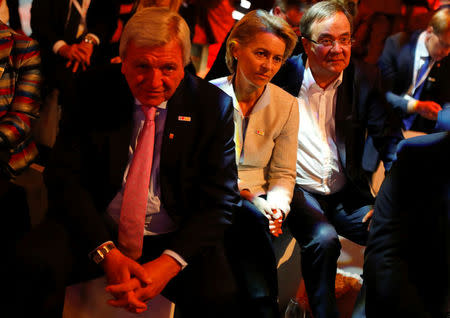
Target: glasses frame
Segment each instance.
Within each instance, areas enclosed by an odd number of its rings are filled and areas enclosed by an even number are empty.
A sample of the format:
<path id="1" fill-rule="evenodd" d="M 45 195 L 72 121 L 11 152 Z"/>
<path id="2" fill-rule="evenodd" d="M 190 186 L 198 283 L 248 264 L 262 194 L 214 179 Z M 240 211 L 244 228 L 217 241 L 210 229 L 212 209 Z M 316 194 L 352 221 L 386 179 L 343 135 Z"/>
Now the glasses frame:
<path id="1" fill-rule="evenodd" d="M 336 39 L 332 40 L 332 45 L 330 46 L 323 45 L 323 44 L 317 41 L 311 39 L 302 35 L 301 37 L 304 38 L 309 41 L 317 45 L 327 48 L 333 48 L 335 45 L 335 43 L 339 43 L 340 46 L 349 47 L 353 45 L 355 41 L 351 36 L 350 38 L 350 43 L 348 44 L 343 44 L 339 42 L 339 39 Z"/>

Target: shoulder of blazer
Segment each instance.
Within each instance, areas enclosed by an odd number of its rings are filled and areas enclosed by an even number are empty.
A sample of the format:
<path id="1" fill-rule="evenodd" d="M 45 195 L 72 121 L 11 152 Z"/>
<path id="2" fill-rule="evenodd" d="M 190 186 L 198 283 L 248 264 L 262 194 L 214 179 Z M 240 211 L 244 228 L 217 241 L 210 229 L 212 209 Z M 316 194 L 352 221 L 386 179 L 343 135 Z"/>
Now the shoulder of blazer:
<path id="1" fill-rule="evenodd" d="M 185 75 L 183 79 L 180 83 L 174 94 L 169 101 L 168 107 L 177 107 L 175 108 L 183 107 L 182 105 L 188 106 L 195 105 L 198 111 L 207 112 L 209 113 L 217 111 L 223 112 L 227 110 L 231 103 L 231 98 L 219 88 L 205 80 L 200 78 L 185 71 Z M 210 107 L 213 103 L 218 107 Z"/>
<path id="2" fill-rule="evenodd" d="M 275 84 L 271 83 L 269 83 L 271 98 L 272 99 L 281 104 L 282 107 L 291 107 L 293 103 L 297 100 L 294 96 Z"/>

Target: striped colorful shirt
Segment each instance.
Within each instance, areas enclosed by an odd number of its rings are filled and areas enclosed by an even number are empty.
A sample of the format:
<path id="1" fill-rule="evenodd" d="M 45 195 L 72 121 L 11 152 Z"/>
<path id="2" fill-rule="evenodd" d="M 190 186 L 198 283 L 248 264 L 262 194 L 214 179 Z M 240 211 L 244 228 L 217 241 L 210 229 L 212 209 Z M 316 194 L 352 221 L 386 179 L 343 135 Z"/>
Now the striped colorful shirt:
<path id="1" fill-rule="evenodd" d="M 37 42 L 26 36 L 17 33 L 4 24 L 0 22 L 0 174 L 5 175 L 9 178 L 16 176 L 32 162 L 38 154 L 36 146 L 31 137 L 31 127 L 33 120 L 38 117 L 40 106 L 40 86 L 41 82 L 40 57 Z"/>

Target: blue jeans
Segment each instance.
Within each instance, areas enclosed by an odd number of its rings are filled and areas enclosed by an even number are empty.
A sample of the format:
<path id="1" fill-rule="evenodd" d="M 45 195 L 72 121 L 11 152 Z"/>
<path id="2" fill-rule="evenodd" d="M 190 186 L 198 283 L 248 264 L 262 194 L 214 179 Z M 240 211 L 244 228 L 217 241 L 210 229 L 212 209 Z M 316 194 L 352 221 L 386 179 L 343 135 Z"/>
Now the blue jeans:
<path id="1" fill-rule="evenodd" d="M 341 245 L 338 238 L 338 234 L 360 245 L 365 245 L 368 237 L 367 223 L 362 223 L 363 218 L 373 207 L 373 198 L 365 197 L 357 190 L 351 186 L 347 186 L 339 192 L 329 195 L 322 195 L 310 193 L 296 185 L 291 206 L 291 210 L 286 222 L 291 232 L 301 247 L 301 258 L 302 274 L 313 314 L 315 318 L 332 317 L 338 317 L 335 295 L 335 281 L 337 266 L 337 260 L 340 254 Z"/>

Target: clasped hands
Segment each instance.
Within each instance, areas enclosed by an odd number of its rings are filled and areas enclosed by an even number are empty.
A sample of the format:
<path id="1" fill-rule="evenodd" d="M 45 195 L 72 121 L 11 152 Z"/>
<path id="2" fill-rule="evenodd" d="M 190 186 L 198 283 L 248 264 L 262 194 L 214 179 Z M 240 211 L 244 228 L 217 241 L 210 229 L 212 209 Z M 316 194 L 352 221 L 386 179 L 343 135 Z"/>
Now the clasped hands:
<path id="1" fill-rule="evenodd" d="M 58 54 L 68 60 L 66 64 L 66 68 L 72 67 L 72 72 L 75 73 L 78 69 L 81 64 L 83 72 L 90 64 L 90 59 L 93 52 L 93 44 L 86 42 L 80 42 L 82 43 L 77 43 L 69 45 L 64 45 L 58 50 Z"/>
<path id="2" fill-rule="evenodd" d="M 284 213 L 281 209 L 272 207 L 266 199 L 256 196 L 255 196 L 251 202 L 257 207 L 260 212 L 266 216 L 269 221 L 269 230 L 272 235 L 276 237 L 283 233 L 281 227 L 284 220 Z"/>
<path id="3" fill-rule="evenodd" d="M 141 265 L 124 255 L 117 249 L 117 248 L 110 251 L 101 264 L 107 277 L 108 285 L 105 290 L 113 295 L 114 299 L 107 300 L 109 305 L 116 307 L 122 307 L 131 312 L 136 313 L 140 313 L 147 310 L 146 302 L 161 293 L 169 281 L 181 271 L 181 265 L 169 255 L 164 254 L 152 261 Z"/>

